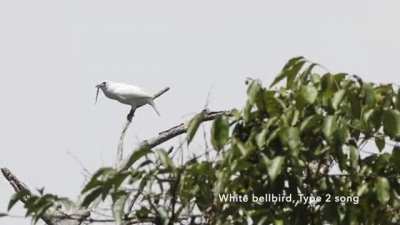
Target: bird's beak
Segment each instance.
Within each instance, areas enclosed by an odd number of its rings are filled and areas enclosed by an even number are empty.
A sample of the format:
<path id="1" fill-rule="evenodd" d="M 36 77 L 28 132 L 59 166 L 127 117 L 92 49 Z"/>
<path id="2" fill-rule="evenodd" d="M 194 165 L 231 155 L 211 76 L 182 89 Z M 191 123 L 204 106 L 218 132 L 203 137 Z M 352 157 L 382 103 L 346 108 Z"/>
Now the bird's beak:
<path id="1" fill-rule="evenodd" d="M 96 85 L 96 89 L 97 89 L 96 93 L 95 104 L 97 103 L 99 92 L 101 85 Z"/>

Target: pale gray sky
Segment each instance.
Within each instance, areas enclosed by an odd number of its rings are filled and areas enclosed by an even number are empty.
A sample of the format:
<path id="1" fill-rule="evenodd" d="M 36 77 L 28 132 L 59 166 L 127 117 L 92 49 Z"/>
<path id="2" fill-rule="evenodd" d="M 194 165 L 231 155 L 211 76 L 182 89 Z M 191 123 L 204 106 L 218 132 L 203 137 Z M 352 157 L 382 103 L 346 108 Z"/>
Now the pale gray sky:
<path id="1" fill-rule="evenodd" d="M 128 149 L 132 149 L 134 144 L 188 118 L 204 106 L 208 93 L 211 89 L 210 109 L 222 109 L 243 106 L 245 93 L 244 80 L 247 76 L 259 78 L 268 84 L 289 57 L 301 55 L 327 66 L 331 71 L 355 73 L 368 80 L 383 82 L 398 82 L 398 62 L 400 54 L 400 2 L 396 0 L 314 1 L 209 1 L 128 1 L 78 0 L 58 1 L 46 0 L 26 1 L 15 0 L 11 1 L 1 0 L 0 5 L 0 91 L 1 113 L 0 121 L 1 149 L 0 167 L 7 166 L 32 188 L 45 186 L 47 191 L 70 197 L 76 197 L 83 183 L 80 166 L 66 153 L 70 152 L 77 157 L 92 171 L 99 167 L 113 164 L 120 131 L 129 108 L 101 97 L 98 105 L 94 106 L 95 85 L 98 81 L 106 79 L 136 84 L 154 92 L 166 86 L 171 86 L 171 91 L 157 101 L 162 117 L 158 117 L 149 107 L 142 108 L 137 113 L 128 135 Z M 5 211 L 8 200 L 12 193 L 10 186 L 0 176 L 0 212 Z M 28 219 L 0 219 L 0 225 L 29 225 Z M 23 214 L 19 209 L 14 214 Z"/>

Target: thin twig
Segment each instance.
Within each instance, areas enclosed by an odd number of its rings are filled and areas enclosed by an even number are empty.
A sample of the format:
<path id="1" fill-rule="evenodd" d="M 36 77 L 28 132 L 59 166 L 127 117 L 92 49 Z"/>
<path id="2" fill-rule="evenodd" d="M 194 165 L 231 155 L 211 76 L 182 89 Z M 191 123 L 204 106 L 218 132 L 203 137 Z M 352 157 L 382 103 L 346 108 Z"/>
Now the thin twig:
<path id="1" fill-rule="evenodd" d="M 71 152 L 69 151 L 67 151 L 67 155 L 68 155 L 80 166 L 83 171 L 83 174 L 85 178 L 85 180 L 89 180 L 88 179 L 91 175 L 91 173 L 87 167 L 85 167 L 85 166 L 79 158 Z"/>
<path id="2" fill-rule="evenodd" d="M 132 108 L 129 113 L 127 117 L 127 120 L 122 130 L 119 141 L 117 151 L 117 156 L 116 165 L 117 165 L 122 161 L 123 157 L 123 151 L 125 136 L 128 128 L 131 123 L 134 116 L 134 114 L 137 109 L 146 104 L 141 104 L 143 105 L 139 105 L 135 108 Z M 168 87 L 166 87 L 158 92 L 153 96 L 153 100 L 157 99 L 159 97 L 171 89 Z"/>

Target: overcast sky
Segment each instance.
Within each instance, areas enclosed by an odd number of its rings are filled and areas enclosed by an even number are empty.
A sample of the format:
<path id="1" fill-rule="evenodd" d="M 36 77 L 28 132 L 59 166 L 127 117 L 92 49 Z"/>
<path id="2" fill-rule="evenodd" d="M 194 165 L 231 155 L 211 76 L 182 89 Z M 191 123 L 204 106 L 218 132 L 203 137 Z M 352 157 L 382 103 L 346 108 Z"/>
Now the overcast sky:
<path id="1" fill-rule="evenodd" d="M 8 167 L 22 180 L 32 188 L 45 186 L 47 191 L 75 198 L 83 184 L 82 170 L 74 158 L 78 158 L 91 172 L 101 166 L 113 165 L 120 131 L 130 108 L 101 97 L 98 104 L 94 106 L 95 84 L 104 79 L 119 81 L 135 84 L 153 93 L 169 85 L 171 90 L 156 101 L 162 117 L 157 116 L 149 106 L 139 109 L 127 136 L 127 148 L 131 149 L 141 140 L 154 136 L 157 132 L 178 124 L 203 108 L 210 92 L 209 108 L 217 110 L 243 106 L 245 94 L 244 81 L 246 77 L 259 78 L 268 84 L 290 57 L 302 55 L 325 66 L 331 71 L 355 73 L 367 80 L 379 82 L 399 82 L 400 36 L 400 0 L 312 1 L 208 1 L 124 1 L 80 0 L 56 1 L 52 0 L 20 1 L 0 0 L 0 99 L 1 105 L 0 128 L 0 167 Z M 5 211 L 8 200 L 13 192 L 7 182 L 0 176 L 0 212 Z M 21 225 L 30 224 L 27 219 L 0 219 L 0 225 Z M 13 214 L 21 215 L 23 211 L 17 210 Z"/>

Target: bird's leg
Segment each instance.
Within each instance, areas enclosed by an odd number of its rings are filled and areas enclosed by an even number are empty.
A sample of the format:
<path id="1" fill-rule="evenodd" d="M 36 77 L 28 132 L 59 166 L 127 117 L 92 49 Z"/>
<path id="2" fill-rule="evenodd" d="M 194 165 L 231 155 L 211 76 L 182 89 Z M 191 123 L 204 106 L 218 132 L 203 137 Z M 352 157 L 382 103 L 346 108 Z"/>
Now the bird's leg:
<path id="1" fill-rule="evenodd" d="M 134 117 L 134 114 L 136 110 L 136 108 L 132 107 L 128 115 L 127 114 L 127 119 L 130 123 L 131 122 L 133 117 Z"/>

